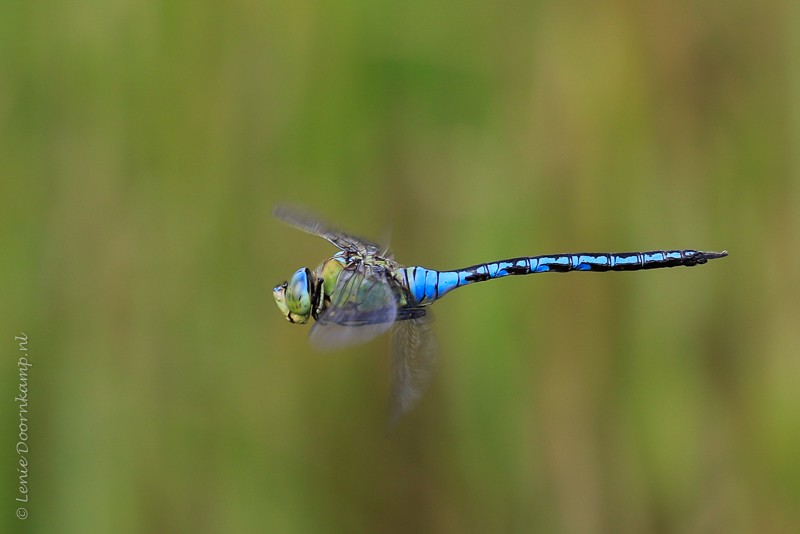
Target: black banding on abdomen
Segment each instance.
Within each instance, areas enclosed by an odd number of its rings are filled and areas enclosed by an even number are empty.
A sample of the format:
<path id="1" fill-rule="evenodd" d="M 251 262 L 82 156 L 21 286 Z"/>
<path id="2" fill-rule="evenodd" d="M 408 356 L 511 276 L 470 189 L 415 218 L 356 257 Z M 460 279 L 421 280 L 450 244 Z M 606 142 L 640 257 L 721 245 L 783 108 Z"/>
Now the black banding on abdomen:
<path id="1" fill-rule="evenodd" d="M 489 280 L 492 277 L 487 273 L 483 273 L 475 272 L 464 277 L 464 280 L 468 282 L 477 282 Z"/>

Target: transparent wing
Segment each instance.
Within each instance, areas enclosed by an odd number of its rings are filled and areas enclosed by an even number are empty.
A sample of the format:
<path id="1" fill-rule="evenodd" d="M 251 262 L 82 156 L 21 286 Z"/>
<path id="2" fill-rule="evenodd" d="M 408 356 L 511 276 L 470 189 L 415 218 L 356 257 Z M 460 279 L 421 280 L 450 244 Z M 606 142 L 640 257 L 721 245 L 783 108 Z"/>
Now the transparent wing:
<path id="1" fill-rule="evenodd" d="M 435 371 L 437 364 L 437 351 L 429 313 L 415 318 L 395 323 L 395 327 L 392 332 L 391 397 L 390 404 L 390 424 L 394 424 L 417 403 L 427 387 Z"/>
<path id="2" fill-rule="evenodd" d="M 347 265 L 340 273 L 329 304 L 312 328 L 309 337 L 310 343 L 319 350 L 333 350 L 368 341 L 391 327 L 397 316 L 397 300 L 382 267 L 370 264 L 359 263 Z"/>
<path id="3" fill-rule="evenodd" d="M 352 252 L 372 255 L 381 252 L 380 246 L 367 240 L 343 232 L 323 222 L 317 217 L 302 208 L 285 205 L 276 205 L 273 210 L 273 216 L 285 223 L 295 228 L 310 234 L 324 238 L 340 249 Z"/>

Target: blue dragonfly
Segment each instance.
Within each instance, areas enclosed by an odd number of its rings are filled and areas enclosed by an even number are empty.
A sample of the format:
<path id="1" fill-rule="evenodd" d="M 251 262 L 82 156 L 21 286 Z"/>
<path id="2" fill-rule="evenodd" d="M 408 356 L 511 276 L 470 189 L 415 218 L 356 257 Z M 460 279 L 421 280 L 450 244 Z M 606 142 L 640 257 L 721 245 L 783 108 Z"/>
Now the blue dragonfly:
<path id="1" fill-rule="evenodd" d="M 308 339 L 319 350 L 332 350 L 367 341 L 391 329 L 392 349 L 391 380 L 391 419 L 395 421 L 414 406 L 425 389 L 436 363 L 436 350 L 427 307 L 456 288 L 503 277 L 541 273 L 631 271 L 706 264 L 708 260 L 726 257 L 728 252 L 711 252 L 691 250 L 661 250 L 644 252 L 552 254 L 508 259 L 478 264 L 455 270 L 441 271 L 418 266 L 404 267 L 395 261 L 389 251 L 370 241 L 339 230 L 301 209 L 280 205 L 272 212 L 276 218 L 299 230 L 325 239 L 338 248 L 338 252 L 324 261 L 313 271 L 306 267 L 298 269 L 291 279 L 273 288 L 273 296 L 280 311 L 291 324 L 305 324 L 312 317 L 315 321 Z"/>

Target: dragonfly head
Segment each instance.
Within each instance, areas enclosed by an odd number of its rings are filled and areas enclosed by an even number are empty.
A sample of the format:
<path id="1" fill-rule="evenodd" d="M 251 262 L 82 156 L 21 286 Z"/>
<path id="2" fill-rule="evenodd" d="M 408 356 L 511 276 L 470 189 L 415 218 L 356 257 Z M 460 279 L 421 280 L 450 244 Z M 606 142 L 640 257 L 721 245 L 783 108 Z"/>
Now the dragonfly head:
<path id="1" fill-rule="evenodd" d="M 280 310 L 289 322 L 303 324 L 307 322 L 312 313 L 313 303 L 314 297 L 313 293 L 315 285 L 311 271 L 307 268 L 302 268 L 296 271 L 289 282 L 285 282 L 277 286 L 273 290 L 273 295 L 277 305 Z"/>

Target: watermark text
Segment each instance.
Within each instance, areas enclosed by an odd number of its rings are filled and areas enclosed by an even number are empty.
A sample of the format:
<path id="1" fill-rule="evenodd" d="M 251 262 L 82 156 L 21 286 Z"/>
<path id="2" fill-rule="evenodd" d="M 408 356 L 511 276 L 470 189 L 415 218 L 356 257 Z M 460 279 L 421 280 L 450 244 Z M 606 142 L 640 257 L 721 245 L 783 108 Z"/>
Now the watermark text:
<path id="1" fill-rule="evenodd" d="M 21 520 L 27 519 L 28 515 L 29 490 L 28 481 L 28 461 L 29 447 L 28 440 L 29 422 L 28 415 L 29 371 L 33 364 L 29 361 L 28 342 L 28 335 L 21 331 L 14 338 L 18 345 L 19 356 L 17 362 L 19 382 L 15 398 L 19 411 L 18 440 L 16 444 L 18 481 L 18 490 L 16 516 Z"/>

